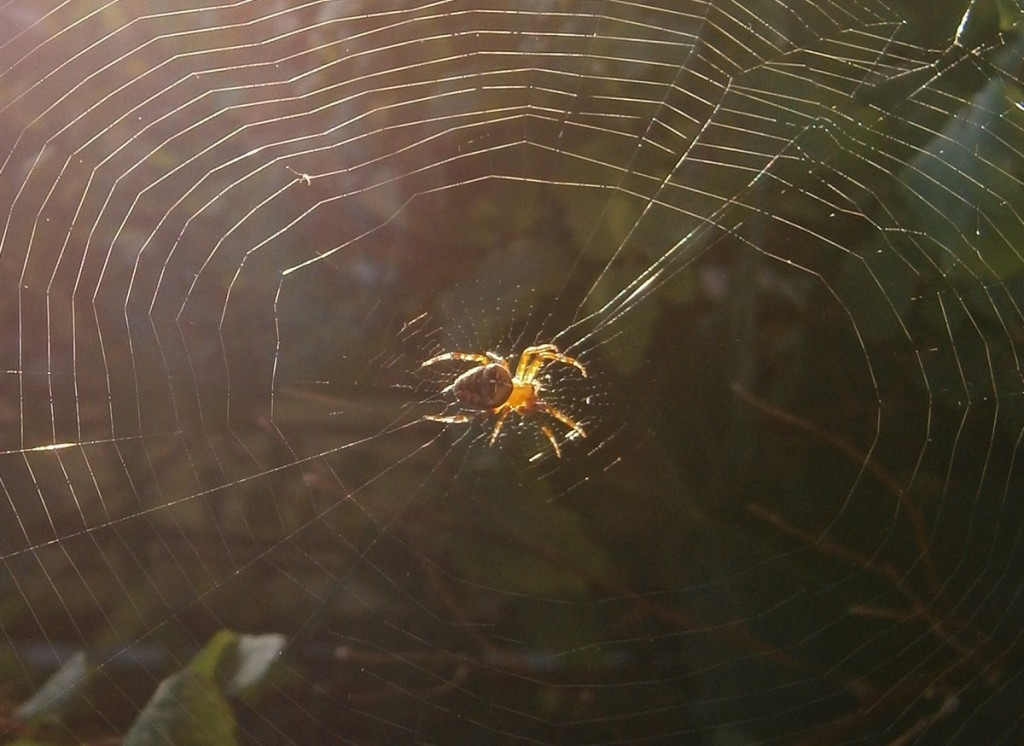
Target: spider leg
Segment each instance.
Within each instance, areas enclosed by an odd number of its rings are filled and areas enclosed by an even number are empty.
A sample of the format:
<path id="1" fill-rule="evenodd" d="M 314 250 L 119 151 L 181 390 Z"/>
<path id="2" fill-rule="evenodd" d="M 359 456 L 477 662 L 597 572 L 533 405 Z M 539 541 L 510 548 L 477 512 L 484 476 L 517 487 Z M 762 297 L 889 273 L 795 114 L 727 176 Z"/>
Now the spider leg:
<path id="1" fill-rule="evenodd" d="M 465 423 L 470 422 L 473 418 L 470 416 L 462 414 L 461 414 L 447 416 L 439 415 L 425 415 L 420 419 L 445 423 Z"/>
<path id="2" fill-rule="evenodd" d="M 505 421 L 508 415 L 513 410 L 506 408 L 499 413 L 488 444 L 489 446 L 494 444 Z"/>
<path id="3" fill-rule="evenodd" d="M 574 358 L 560 353 L 554 344 L 545 344 L 525 348 L 521 354 L 515 376 L 518 380 L 528 383 L 533 381 L 546 364 L 553 361 L 571 365 L 577 368 L 583 377 L 587 376 L 586 368 Z"/>
<path id="4" fill-rule="evenodd" d="M 539 401 L 535 405 L 536 409 L 547 414 L 560 422 L 573 431 L 581 437 L 586 437 L 586 433 L 578 423 L 559 410 L 543 402 Z"/>
<path id="5" fill-rule="evenodd" d="M 561 451 L 556 439 L 551 429 L 543 425 L 540 428 L 551 444 L 557 458 L 561 458 Z"/>
<path id="6" fill-rule="evenodd" d="M 500 357 L 496 361 L 491 355 L 492 353 L 485 354 L 458 352 L 447 352 L 435 356 L 421 363 L 421 367 L 426 367 L 444 361 L 453 360 L 475 362 L 481 365 L 486 365 L 495 362 L 500 362 Z"/>

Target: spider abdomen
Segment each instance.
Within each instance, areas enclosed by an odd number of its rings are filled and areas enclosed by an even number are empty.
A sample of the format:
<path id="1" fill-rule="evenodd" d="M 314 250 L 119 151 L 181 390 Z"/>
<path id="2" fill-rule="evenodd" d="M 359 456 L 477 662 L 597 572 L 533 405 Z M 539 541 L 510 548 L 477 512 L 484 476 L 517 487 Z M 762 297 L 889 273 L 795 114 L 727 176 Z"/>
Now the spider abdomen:
<path id="1" fill-rule="evenodd" d="M 452 392 L 464 405 L 477 409 L 485 410 L 499 407 L 508 400 L 514 389 L 512 378 L 506 367 L 496 362 L 468 370 L 459 376 L 452 385 Z"/>

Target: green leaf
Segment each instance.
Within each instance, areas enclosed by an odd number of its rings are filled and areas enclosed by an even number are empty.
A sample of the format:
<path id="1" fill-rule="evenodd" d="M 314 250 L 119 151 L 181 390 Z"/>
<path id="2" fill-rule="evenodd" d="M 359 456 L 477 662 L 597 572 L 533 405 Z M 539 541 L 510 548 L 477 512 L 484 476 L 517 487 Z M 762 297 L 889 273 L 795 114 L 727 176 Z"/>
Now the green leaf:
<path id="1" fill-rule="evenodd" d="M 266 634 L 262 635 L 242 635 L 237 638 L 235 661 L 235 668 L 227 684 L 227 690 L 230 695 L 243 696 L 259 685 L 267 676 L 286 645 L 286 638 L 279 634 Z"/>
<path id="2" fill-rule="evenodd" d="M 280 634 L 245 635 L 229 630 L 222 630 L 216 633 L 188 665 L 191 670 L 217 683 L 227 695 L 241 696 L 249 692 L 265 678 L 286 644 L 286 638 Z"/>
<path id="3" fill-rule="evenodd" d="M 217 632 L 185 668 L 162 682 L 133 725 L 124 742 L 127 746 L 138 746 L 142 744 L 167 744 L 219 746 L 236 743 L 236 724 L 227 695 L 241 696 L 248 693 L 264 680 L 286 644 L 286 637 L 277 634 L 243 635 L 227 629 Z"/>
<path id="4" fill-rule="evenodd" d="M 15 714 L 19 719 L 30 720 L 61 714 L 67 710 L 70 704 L 77 700 L 88 685 L 95 670 L 89 663 L 85 653 L 80 651 L 67 660 L 63 664 L 35 693 L 30 699 L 17 708 Z"/>
<path id="5" fill-rule="evenodd" d="M 1018 105 L 1023 91 L 999 78 L 992 78 L 970 103 L 950 118 L 942 131 L 909 162 L 902 179 L 906 189 L 905 196 L 918 225 L 926 234 L 937 238 L 933 255 L 936 264 L 947 274 L 967 280 L 1004 281 L 1024 271 L 1024 228 L 1017 208 L 1024 200 L 1017 145 L 1020 130 L 1024 125 L 1024 113 Z"/>
<path id="6" fill-rule="evenodd" d="M 973 48 L 987 43 L 999 32 L 1001 24 L 999 19 L 1006 17 L 999 7 L 1000 3 L 996 0 L 971 0 L 966 11 L 961 18 L 956 34 L 956 40 L 959 45 L 966 48 Z"/>
<path id="7" fill-rule="evenodd" d="M 1019 0 L 994 0 L 998 10 L 1000 30 L 1006 32 L 1019 28 L 1024 20 L 1024 11 Z"/>
<path id="8" fill-rule="evenodd" d="M 239 635 L 235 632 L 227 629 L 218 631 L 194 657 L 187 667 L 192 671 L 212 681 L 220 680 L 227 681 L 230 675 L 225 671 L 233 666 L 230 658 L 235 651 Z"/>
<path id="9" fill-rule="evenodd" d="M 210 678 L 188 668 L 163 680 L 125 737 L 124 746 L 146 746 L 172 744 L 176 746 L 228 746 L 236 743 L 236 728 L 233 713 L 225 697 Z"/>

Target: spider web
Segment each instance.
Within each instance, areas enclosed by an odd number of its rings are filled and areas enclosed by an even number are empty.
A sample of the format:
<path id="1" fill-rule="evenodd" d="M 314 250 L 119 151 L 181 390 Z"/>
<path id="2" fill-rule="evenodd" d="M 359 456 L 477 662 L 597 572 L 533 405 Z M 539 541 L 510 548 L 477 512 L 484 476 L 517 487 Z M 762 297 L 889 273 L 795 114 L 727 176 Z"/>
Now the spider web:
<path id="1" fill-rule="evenodd" d="M 827 2 L 429 2 L 39 3 L 11 0 L 0 5 L 0 319 L 3 323 L 0 455 L 4 735 L 58 744 L 120 737 L 209 742 L 858 743 L 1018 743 L 1021 736 L 1021 511 L 1022 167 L 1021 43 L 1014 3 Z M 441 352 L 493 353 L 514 362 L 526 346 L 550 343 L 585 364 L 589 376 L 553 362 L 540 375 L 541 397 L 585 427 L 585 439 L 554 422 L 512 415 L 493 446 L 487 413 L 447 425 L 423 417 L 463 410 L 445 389 L 467 364 L 420 365 Z M 237 656 L 266 675 L 241 667 L 225 685 L 225 630 L 239 634 Z M 563 456 L 555 457 L 540 424 L 556 433 Z"/>

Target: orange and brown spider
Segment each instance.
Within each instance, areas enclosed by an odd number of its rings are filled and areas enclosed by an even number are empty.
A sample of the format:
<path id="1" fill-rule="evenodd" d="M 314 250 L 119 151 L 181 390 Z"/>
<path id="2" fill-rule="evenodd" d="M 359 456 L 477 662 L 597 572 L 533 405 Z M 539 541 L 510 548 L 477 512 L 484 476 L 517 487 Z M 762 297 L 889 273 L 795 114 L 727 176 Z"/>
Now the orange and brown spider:
<path id="1" fill-rule="evenodd" d="M 587 375 L 585 367 L 575 359 L 561 353 L 553 343 L 526 347 L 520 355 L 514 375 L 510 369 L 507 360 L 492 352 L 484 353 L 448 352 L 437 355 L 423 362 L 421 368 L 450 360 L 474 362 L 478 365 L 459 375 L 442 393 L 451 392 L 464 407 L 477 411 L 476 415 L 461 414 L 449 415 L 427 415 L 422 419 L 447 423 L 465 423 L 482 414 L 496 415 L 497 419 L 490 437 L 489 445 L 495 442 L 509 414 L 513 412 L 525 416 L 535 413 L 543 413 L 560 422 L 577 436 L 587 437 L 580 424 L 541 398 L 541 383 L 538 379 L 545 366 L 553 361 L 574 366 L 583 377 Z M 561 449 L 551 429 L 543 423 L 540 428 L 551 444 L 557 457 L 561 457 Z"/>

